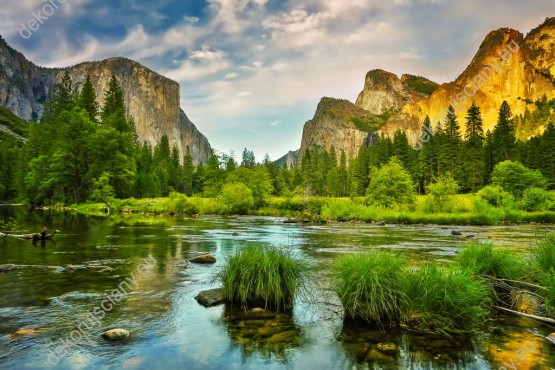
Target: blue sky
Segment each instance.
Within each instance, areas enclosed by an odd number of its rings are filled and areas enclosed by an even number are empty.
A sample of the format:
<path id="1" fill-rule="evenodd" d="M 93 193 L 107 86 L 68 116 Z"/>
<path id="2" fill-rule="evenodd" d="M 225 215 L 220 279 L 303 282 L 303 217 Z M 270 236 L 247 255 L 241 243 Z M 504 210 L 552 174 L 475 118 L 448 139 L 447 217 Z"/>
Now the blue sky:
<path id="1" fill-rule="evenodd" d="M 254 150 L 260 161 L 266 152 L 274 159 L 299 147 L 304 123 L 311 118 L 321 97 L 330 96 L 354 101 L 362 88 L 366 71 L 380 67 L 397 74 L 408 73 L 422 75 L 440 83 L 452 80 L 466 67 L 489 31 L 502 27 L 511 27 L 526 33 L 550 16 L 555 16 L 552 0 L 538 0 L 527 2 L 512 0 L 316 0 L 295 1 L 272 0 L 19 0 L 3 6 L 0 12 L 0 32 L 9 43 L 38 65 L 62 67 L 85 61 L 120 56 L 131 58 L 180 83 L 182 108 L 218 151 L 227 153 L 233 149 L 238 157 L 244 147 Z M 59 7 L 27 40 L 20 35 L 21 24 L 26 22 L 49 1 Z"/>

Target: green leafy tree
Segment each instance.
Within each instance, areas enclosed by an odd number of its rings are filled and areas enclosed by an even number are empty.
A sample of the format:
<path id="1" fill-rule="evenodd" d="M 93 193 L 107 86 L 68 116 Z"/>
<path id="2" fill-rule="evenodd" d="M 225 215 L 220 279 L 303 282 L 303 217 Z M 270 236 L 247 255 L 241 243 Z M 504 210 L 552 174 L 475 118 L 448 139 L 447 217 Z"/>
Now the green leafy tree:
<path id="1" fill-rule="evenodd" d="M 548 180 L 544 178 L 539 170 L 532 170 L 525 167 L 520 162 L 504 161 L 495 166 L 492 177 L 492 183 L 499 186 L 514 196 L 518 199 L 521 198 L 525 190 L 529 188 L 534 188 L 547 189 Z"/>
<path id="2" fill-rule="evenodd" d="M 218 200 L 222 206 L 222 214 L 247 214 L 254 206 L 254 198 L 251 190 L 243 183 L 228 183 L 223 186 L 219 195 L 218 196 Z"/>
<path id="3" fill-rule="evenodd" d="M 425 210 L 432 213 L 439 212 L 453 212 L 455 207 L 454 201 L 454 197 L 457 193 L 458 189 L 458 184 L 450 173 L 446 172 L 437 179 L 437 181 L 429 185 L 428 190 L 428 197 L 424 206 Z"/>
<path id="4" fill-rule="evenodd" d="M 93 186 L 93 190 L 91 196 L 91 200 L 101 202 L 107 206 L 107 212 L 109 215 L 111 206 L 115 199 L 115 192 L 113 188 L 110 184 L 110 174 L 104 172 L 99 178 L 92 181 Z"/>
<path id="5" fill-rule="evenodd" d="M 379 169 L 374 167 L 371 171 L 371 178 L 369 187 L 367 191 L 367 200 L 371 203 L 377 204 L 389 208 L 404 207 L 413 208 L 415 200 L 415 194 L 414 185 L 408 171 L 404 168 L 402 164 L 396 157 L 392 157 L 389 162 Z"/>

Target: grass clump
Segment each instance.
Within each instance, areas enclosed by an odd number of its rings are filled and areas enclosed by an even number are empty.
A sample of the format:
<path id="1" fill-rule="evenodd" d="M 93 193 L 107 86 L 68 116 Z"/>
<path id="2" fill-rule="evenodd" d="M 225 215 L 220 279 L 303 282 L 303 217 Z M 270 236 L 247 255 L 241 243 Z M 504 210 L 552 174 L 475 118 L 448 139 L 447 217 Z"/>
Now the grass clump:
<path id="1" fill-rule="evenodd" d="M 457 256 L 455 260 L 456 266 L 463 270 L 470 272 L 473 276 L 489 276 L 500 279 L 518 280 L 522 279 L 525 273 L 522 259 L 508 251 L 494 249 L 492 243 L 486 243 L 474 242 L 463 249 Z"/>
<path id="2" fill-rule="evenodd" d="M 347 318 L 358 319 L 379 324 L 392 324 L 398 319 L 401 296 L 400 285 L 401 277 L 406 265 L 406 258 L 391 252 L 373 250 L 365 254 L 359 255 L 347 255 L 337 260 L 333 267 L 333 281 L 334 289 L 342 302 Z"/>
<path id="3" fill-rule="evenodd" d="M 290 250 L 266 246 L 250 245 L 243 248 L 229 257 L 225 265 L 216 278 L 223 284 L 224 293 L 229 303 L 240 305 L 244 308 L 260 306 L 269 309 L 286 310 L 292 308 L 295 297 L 304 291 L 308 277 L 308 268 L 307 264 L 294 256 Z"/>
<path id="4" fill-rule="evenodd" d="M 555 234 L 549 234 L 544 238 L 532 249 L 531 258 L 533 269 L 536 282 L 546 289 L 542 291 L 544 298 L 544 304 L 546 315 L 549 317 L 555 317 Z"/>
<path id="5" fill-rule="evenodd" d="M 489 290 L 486 283 L 476 279 L 467 271 L 459 270 L 445 270 L 433 264 L 428 263 L 404 275 L 403 284 L 403 298 L 401 302 L 401 326 L 424 333 L 453 334 L 459 334 L 475 332 L 490 314 L 490 305 Z"/>

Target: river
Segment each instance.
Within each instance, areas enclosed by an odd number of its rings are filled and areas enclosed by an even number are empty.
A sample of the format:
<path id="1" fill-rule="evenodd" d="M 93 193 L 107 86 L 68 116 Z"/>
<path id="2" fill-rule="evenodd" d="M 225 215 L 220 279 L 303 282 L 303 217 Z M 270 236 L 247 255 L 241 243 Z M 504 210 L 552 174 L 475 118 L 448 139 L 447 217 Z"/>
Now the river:
<path id="1" fill-rule="evenodd" d="M 0 265 L 13 264 L 17 269 L 0 275 L 0 369 L 283 369 L 510 369 L 555 368 L 555 351 L 544 337 L 555 330 L 528 319 L 502 316 L 484 326 L 484 332 L 473 336 L 444 338 L 386 328 L 379 329 L 343 322 L 337 299 L 329 290 L 327 277 L 333 260 L 342 254 L 362 252 L 372 247 L 400 250 L 414 263 L 435 260 L 447 263 L 467 241 L 469 234 L 524 255 L 537 239 L 553 229 L 552 225 L 474 226 L 395 225 L 379 226 L 363 224 L 337 223 L 322 225 L 289 225 L 276 218 L 252 217 L 203 217 L 196 219 L 160 216 L 115 216 L 103 218 L 52 212 L 31 212 L 22 207 L 0 207 L 0 220 L 15 219 L 19 233 L 34 232 L 44 227 L 61 230 L 51 243 L 33 245 L 32 241 L 9 238 L 0 239 Z M 229 253 L 249 243 L 259 243 L 289 248 L 313 265 L 319 283 L 311 299 L 297 302 L 292 318 L 285 315 L 263 321 L 250 320 L 240 313 L 222 306 L 207 309 L 199 305 L 194 298 L 200 291 L 216 287 L 213 278 Z M 113 300 L 103 319 L 89 330 L 81 325 L 123 281 L 133 281 L 119 302 Z M 270 341 L 254 335 L 277 325 L 285 326 L 291 335 L 282 341 Z M 132 334 L 123 342 L 110 342 L 100 336 L 108 328 L 125 328 Z M 186 264 L 187 259 L 206 251 L 218 258 L 215 265 Z M 389 356 L 376 350 L 377 343 L 394 343 L 397 351 Z M 52 355 L 62 340 L 71 344 L 63 355 Z M 70 336 L 78 327 L 82 328 L 77 341 Z M 462 237 L 451 236 L 451 230 L 461 231 Z"/>

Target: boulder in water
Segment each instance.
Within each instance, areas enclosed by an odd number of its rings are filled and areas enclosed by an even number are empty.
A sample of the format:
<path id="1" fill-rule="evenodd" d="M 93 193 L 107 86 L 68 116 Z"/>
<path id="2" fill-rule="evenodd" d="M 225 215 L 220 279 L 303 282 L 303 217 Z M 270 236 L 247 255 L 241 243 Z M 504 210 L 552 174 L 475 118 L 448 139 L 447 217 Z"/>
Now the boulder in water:
<path id="1" fill-rule="evenodd" d="M 218 289 L 213 289 L 200 292 L 195 298 L 198 303 L 206 307 L 211 307 L 219 305 L 225 303 L 224 288 L 216 288 Z"/>
<path id="2" fill-rule="evenodd" d="M 116 328 L 117 329 L 112 329 L 105 331 L 102 335 L 103 338 L 107 340 L 113 341 L 117 341 L 125 339 L 129 336 L 130 332 L 124 329 Z"/>
<path id="3" fill-rule="evenodd" d="M 211 264 L 216 263 L 216 258 L 210 254 L 205 254 L 189 259 L 189 262 L 203 264 Z"/>

